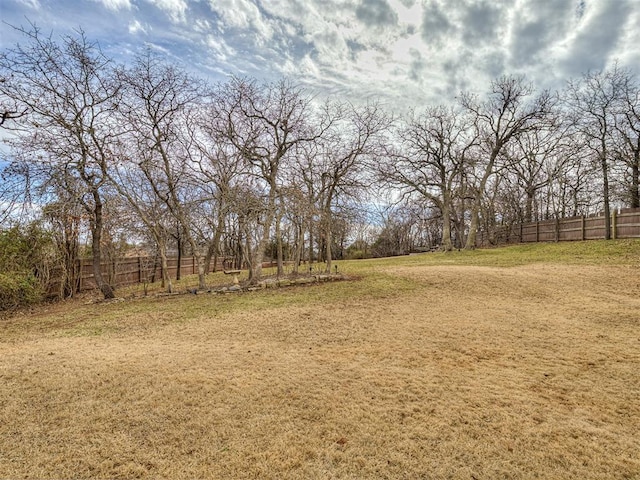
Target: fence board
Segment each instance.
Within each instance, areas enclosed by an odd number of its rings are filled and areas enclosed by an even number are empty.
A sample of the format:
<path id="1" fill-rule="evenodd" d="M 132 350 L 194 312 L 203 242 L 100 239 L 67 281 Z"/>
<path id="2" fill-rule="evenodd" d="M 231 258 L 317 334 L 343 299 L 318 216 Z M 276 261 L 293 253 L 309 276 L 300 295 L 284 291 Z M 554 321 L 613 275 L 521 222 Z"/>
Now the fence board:
<path id="1" fill-rule="evenodd" d="M 497 227 L 491 235 L 484 232 L 478 232 L 478 246 L 497 245 L 550 241 L 573 241 L 603 239 L 605 235 L 605 216 L 593 216 L 591 217 L 571 217 L 555 220 L 551 220 Z M 612 236 L 619 239 L 630 238 L 640 238 L 640 209 L 625 209 L 612 214 L 611 219 Z"/>
<path id="2" fill-rule="evenodd" d="M 139 283 L 161 281 L 162 277 L 162 270 L 159 259 L 151 257 L 124 257 L 100 264 L 103 276 L 109 280 L 110 284 L 116 288 Z M 80 259 L 77 264 L 78 272 L 76 292 L 91 290 L 97 288 L 94 277 L 92 259 Z M 58 297 L 61 293 L 62 281 L 62 270 L 52 270 L 46 291 L 50 297 Z M 181 257 L 181 275 L 191 275 L 197 273 L 197 263 L 194 257 Z M 168 266 L 167 270 L 170 277 L 175 279 L 178 268 L 178 258 L 167 258 Z M 224 259 L 219 257 L 215 270 L 222 270 Z M 213 259 L 209 266 L 209 272 L 214 270 Z"/>

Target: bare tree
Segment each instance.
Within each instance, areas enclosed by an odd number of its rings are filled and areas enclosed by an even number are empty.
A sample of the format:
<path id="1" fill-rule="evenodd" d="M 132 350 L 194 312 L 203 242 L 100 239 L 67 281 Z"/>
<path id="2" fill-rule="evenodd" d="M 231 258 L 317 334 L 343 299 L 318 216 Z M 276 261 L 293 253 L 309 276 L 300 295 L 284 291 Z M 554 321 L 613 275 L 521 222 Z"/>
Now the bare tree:
<path id="1" fill-rule="evenodd" d="M 312 142 L 319 138 L 327 127 L 326 123 L 320 120 L 313 126 L 312 119 L 311 99 L 298 87 L 285 79 L 273 84 L 259 85 L 254 80 L 234 78 L 229 83 L 219 86 L 215 101 L 218 108 L 216 127 L 219 133 L 227 138 L 263 185 L 265 204 L 260 217 L 260 235 L 250 254 L 250 282 L 255 284 L 260 278 L 263 257 L 277 213 L 277 203 L 284 161 L 289 160 L 292 148 L 298 144 Z"/>
<path id="2" fill-rule="evenodd" d="M 523 133 L 540 127 L 541 122 L 547 117 L 553 105 L 553 99 L 549 92 L 543 92 L 535 98 L 531 98 L 534 92 L 532 86 L 526 83 L 523 77 L 500 77 L 492 83 L 490 92 L 486 101 L 480 101 L 471 94 L 463 94 L 461 98 L 462 107 L 472 116 L 475 130 L 479 140 L 479 147 L 477 167 L 477 183 L 474 188 L 475 196 L 471 207 L 469 231 L 465 245 L 465 249 L 475 248 L 479 221 L 479 214 L 484 194 L 488 181 L 495 172 L 505 147 Z"/>
<path id="3" fill-rule="evenodd" d="M 470 119 L 455 109 L 440 106 L 428 109 L 420 115 L 413 114 L 398 131 L 400 149 L 390 154 L 386 162 L 379 164 L 379 172 L 381 179 L 394 188 L 399 188 L 406 197 L 416 195 L 433 203 L 442 214 L 442 248 L 446 251 L 452 250 L 451 231 L 453 200 L 456 190 L 460 191 L 459 180 L 469 161 L 469 150 L 474 146 L 476 139 L 471 128 Z"/>
<path id="4" fill-rule="evenodd" d="M 215 128 L 217 111 L 214 99 L 208 99 L 199 110 L 187 119 L 189 124 L 185 132 L 189 137 L 190 148 L 184 149 L 190 161 L 193 189 L 199 190 L 201 197 L 199 208 L 201 212 L 201 227 L 200 240 L 208 245 L 204 265 L 209 265 L 213 257 L 214 270 L 218 262 L 218 257 L 222 254 L 221 241 L 226 231 L 227 218 L 232 212 L 234 204 L 234 190 L 243 175 L 247 175 L 247 169 L 238 151 L 228 139 Z M 205 234 L 206 229 L 210 235 Z"/>
<path id="5" fill-rule="evenodd" d="M 629 208 L 640 208 L 640 86 L 634 76 L 629 71 L 621 71 L 621 96 L 615 123 L 616 135 L 615 157 L 627 171 L 623 173 L 627 179 L 625 183 Z"/>
<path id="6" fill-rule="evenodd" d="M 136 151 L 129 155 L 126 150 L 120 149 L 120 162 L 110 172 L 111 178 L 118 192 L 127 202 L 133 212 L 145 228 L 145 233 L 151 237 L 155 244 L 160 261 L 162 280 L 162 287 L 166 288 L 169 293 L 173 292 L 173 284 L 169 275 L 168 264 L 168 244 L 173 225 L 173 218 L 165 202 L 159 198 L 144 172 L 139 169 L 137 163 Z"/>
<path id="7" fill-rule="evenodd" d="M 512 220 L 520 222 L 531 222 L 540 218 L 540 211 L 534 207 L 538 193 L 547 187 L 565 168 L 568 162 L 579 154 L 579 144 L 569 130 L 570 126 L 568 122 L 563 122 L 562 116 L 558 115 L 554 120 L 550 116 L 548 122 L 541 123 L 539 128 L 529 130 L 516 137 L 505 149 L 506 161 L 502 175 L 507 184 L 514 181 L 524 197 L 524 206 L 522 214 Z M 522 205 L 519 197 L 517 202 Z"/>
<path id="8" fill-rule="evenodd" d="M 610 239 L 611 235 L 610 206 L 610 172 L 614 148 L 612 142 L 616 121 L 616 110 L 619 105 L 624 86 L 624 72 L 615 64 L 611 70 L 584 73 L 582 78 L 570 81 L 566 93 L 566 101 L 573 114 L 576 129 L 584 137 L 584 145 L 593 155 L 599 166 L 602 184 L 602 194 L 605 222 L 605 239 Z"/>
<path id="9" fill-rule="evenodd" d="M 337 203 L 348 198 L 355 199 L 366 187 L 365 169 L 366 161 L 379 158 L 382 151 L 380 147 L 380 137 L 389 127 L 392 120 L 381 108 L 378 104 L 372 103 L 361 107 L 355 107 L 351 105 L 338 106 L 336 110 L 341 113 L 335 115 L 336 120 L 330 132 L 320 141 L 321 152 L 316 158 L 315 170 L 319 177 L 319 196 L 325 247 L 326 272 L 331 273 L 333 255 L 332 251 L 334 227 L 334 210 L 338 207 Z"/>
<path id="10" fill-rule="evenodd" d="M 82 214 L 83 208 L 72 200 L 65 200 L 63 196 L 56 202 L 50 203 L 43 208 L 43 216 L 52 226 L 52 236 L 61 257 L 62 268 L 60 282 L 60 297 L 65 298 L 74 296 L 78 287 L 79 273 L 79 261 L 80 236 L 83 223 Z"/>
<path id="11" fill-rule="evenodd" d="M 25 161 L 25 169 L 40 177 L 42 183 L 54 183 L 60 188 L 67 190 L 88 214 L 91 232 L 94 279 L 106 299 L 114 297 L 113 287 L 103 278 L 101 269 L 104 197 L 103 193 L 108 180 L 107 173 L 113 160 L 112 143 L 119 133 L 112 117 L 118 105 L 121 93 L 120 85 L 113 80 L 111 60 L 104 55 L 97 44 L 89 42 L 82 31 L 72 36 L 65 36 L 57 43 L 51 36 L 46 37 L 33 25 L 31 30 L 19 29 L 27 41 L 26 45 L 17 45 L 0 55 L 0 94 L 14 102 L 18 111 L 27 113 L 12 121 L 9 127 L 17 136 L 11 143 Z"/>
<path id="12" fill-rule="evenodd" d="M 137 167 L 146 179 L 151 190 L 178 224 L 177 232 L 184 235 L 197 261 L 198 267 L 199 289 L 206 288 L 204 259 L 207 251 L 196 240 L 193 227 L 198 209 L 189 204 L 196 199 L 190 192 L 189 177 L 189 149 L 194 148 L 191 135 L 185 131 L 189 125 L 186 119 L 203 93 L 198 82 L 174 66 L 165 63 L 148 51 L 138 57 L 132 68 L 120 70 L 119 76 L 126 90 L 120 109 L 129 128 L 128 141 L 135 146 L 135 161 L 131 166 Z"/>

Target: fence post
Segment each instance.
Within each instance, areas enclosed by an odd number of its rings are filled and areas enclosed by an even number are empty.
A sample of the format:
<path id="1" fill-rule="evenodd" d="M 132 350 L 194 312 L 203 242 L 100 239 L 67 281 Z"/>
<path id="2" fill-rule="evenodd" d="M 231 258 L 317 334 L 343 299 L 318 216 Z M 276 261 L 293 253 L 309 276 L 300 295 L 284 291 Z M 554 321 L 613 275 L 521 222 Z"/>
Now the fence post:
<path id="1" fill-rule="evenodd" d="M 82 292 L 83 290 L 83 283 L 84 275 L 83 264 L 83 260 L 79 258 L 78 262 L 79 266 L 78 267 L 79 276 L 78 285 L 78 292 Z"/>
<path id="2" fill-rule="evenodd" d="M 524 243 L 523 234 L 523 222 L 521 221 L 519 226 L 520 232 L 520 238 L 519 243 Z"/>
<path id="3" fill-rule="evenodd" d="M 539 242 L 539 221 L 536 221 L 536 243 Z"/>
<path id="4" fill-rule="evenodd" d="M 611 217 L 611 227 L 612 239 L 615 240 L 617 236 L 617 211 L 615 208 L 612 212 Z"/>
<path id="5" fill-rule="evenodd" d="M 585 239 L 585 217 L 583 214 L 581 217 L 581 240 L 584 241 Z"/>
<path id="6" fill-rule="evenodd" d="M 196 272 L 196 267 L 195 256 L 195 252 L 194 255 L 192 257 L 192 274 L 195 274 Z"/>

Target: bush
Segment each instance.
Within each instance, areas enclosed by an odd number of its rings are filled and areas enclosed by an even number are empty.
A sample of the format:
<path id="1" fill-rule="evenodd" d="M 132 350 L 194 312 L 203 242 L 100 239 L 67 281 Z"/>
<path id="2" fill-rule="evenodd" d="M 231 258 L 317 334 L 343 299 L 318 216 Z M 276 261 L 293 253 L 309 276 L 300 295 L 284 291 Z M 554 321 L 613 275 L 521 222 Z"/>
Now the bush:
<path id="1" fill-rule="evenodd" d="M 36 221 L 21 228 L 17 227 L 6 229 L 0 229 L 0 312 L 7 311 L 39 302 L 43 299 L 43 287 L 48 279 L 48 274 L 55 251 L 53 243 L 48 232 L 41 227 Z"/>
<path id="2" fill-rule="evenodd" d="M 22 273 L 10 272 L 12 273 L 0 273 L 0 312 L 8 311 L 40 302 L 43 298 L 41 284 L 33 275 Z"/>
<path id="3" fill-rule="evenodd" d="M 346 259 L 362 259 L 371 258 L 370 254 L 364 250 L 349 247 L 346 252 L 345 260 Z"/>

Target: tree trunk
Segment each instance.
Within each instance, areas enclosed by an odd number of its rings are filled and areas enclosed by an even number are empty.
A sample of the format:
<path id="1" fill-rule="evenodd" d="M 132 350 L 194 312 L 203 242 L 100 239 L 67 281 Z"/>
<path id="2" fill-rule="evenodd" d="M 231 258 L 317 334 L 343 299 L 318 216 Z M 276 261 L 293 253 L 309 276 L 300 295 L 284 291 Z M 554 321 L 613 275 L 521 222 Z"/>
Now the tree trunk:
<path id="1" fill-rule="evenodd" d="M 503 144 L 498 143 L 493 149 L 488 163 L 486 167 L 478 189 L 472 205 L 469 231 L 466 243 L 464 249 L 469 250 L 474 249 L 476 245 L 477 232 L 479 224 L 479 216 L 483 194 L 484 194 L 488 180 L 493 173 L 493 167 Z"/>
<path id="2" fill-rule="evenodd" d="M 213 254 L 214 263 L 213 270 L 214 274 L 217 270 L 218 259 L 220 252 L 220 242 L 222 235 L 225 220 L 223 214 L 218 214 L 218 220 L 214 237 L 209 247 L 208 256 L 206 260 L 207 270 L 210 264 L 211 258 L 211 254 Z"/>
<path id="3" fill-rule="evenodd" d="M 314 233 L 313 216 L 310 216 L 308 225 L 309 229 L 309 241 L 308 260 L 309 268 L 310 268 L 314 260 L 313 248 L 314 240 Z"/>
<path id="4" fill-rule="evenodd" d="M 161 260 L 161 267 L 163 283 L 166 288 L 167 293 L 173 293 L 173 288 L 172 281 L 169 274 L 168 267 L 168 262 L 166 252 L 166 247 L 166 245 L 159 246 L 159 253 Z"/>
<path id="5" fill-rule="evenodd" d="M 302 252 L 304 247 L 304 240 L 302 227 L 302 223 L 295 226 L 296 230 L 296 234 L 295 247 L 293 258 L 293 273 L 298 274 L 302 256 Z"/>
<path id="6" fill-rule="evenodd" d="M 608 169 L 608 164 L 606 159 L 606 155 L 603 153 L 601 157 L 601 165 L 603 177 L 603 189 L 604 211 L 605 229 L 604 236 L 605 240 L 609 240 L 611 237 L 611 226 L 610 211 L 609 192 Z"/>
<path id="7" fill-rule="evenodd" d="M 205 273 L 210 273 L 211 269 L 211 263 L 213 257 L 214 263 L 213 272 L 217 271 L 216 270 L 216 266 L 218 258 L 218 250 L 215 245 L 214 241 L 209 243 L 206 254 L 204 260 L 205 269 Z"/>
<path id="8" fill-rule="evenodd" d="M 181 277 L 182 253 L 183 249 L 181 236 L 178 229 L 178 232 L 175 238 L 176 238 L 177 248 L 177 262 L 176 281 L 180 281 Z"/>
<path id="9" fill-rule="evenodd" d="M 535 193 L 533 189 L 528 186 L 525 190 L 526 194 L 526 201 L 525 214 L 524 223 L 529 223 L 533 221 L 533 205 L 534 193 Z"/>
<path id="10" fill-rule="evenodd" d="M 476 248 L 476 243 L 477 233 L 479 222 L 480 199 L 480 195 L 478 192 L 477 196 L 472 205 L 470 223 L 469 230 L 464 248 L 466 250 L 470 250 Z"/>
<path id="11" fill-rule="evenodd" d="M 264 254 L 267 242 L 264 237 L 255 247 L 250 260 L 250 266 L 249 285 L 256 285 L 260 281 L 262 273 L 262 265 L 264 258 Z M 268 240 L 268 233 L 266 237 Z"/>
<path id="12" fill-rule="evenodd" d="M 451 224 L 450 201 L 448 194 L 443 194 L 443 204 L 441 205 L 441 209 L 443 222 L 442 245 L 444 251 L 447 252 L 451 251 L 453 249 L 451 239 Z"/>
<path id="13" fill-rule="evenodd" d="M 101 268 L 102 253 L 101 248 L 101 244 L 103 225 L 102 209 L 103 207 L 99 192 L 95 189 L 92 193 L 94 200 L 94 213 L 92 235 L 92 254 L 94 278 L 96 285 L 101 291 L 105 299 L 110 299 L 115 298 L 114 290 L 110 284 L 104 280 Z"/>
<path id="14" fill-rule="evenodd" d="M 325 213 L 325 259 L 326 265 L 325 272 L 329 274 L 331 273 L 332 261 L 332 239 L 331 216 L 330 209 L 329 207 Z"/>
<path id="15" fill-rule="evenodd" d="M 280 278 L 284 274 L 283 261 L 283 249 L 281 231 L 281 214 L 279 213 L 276 219 L 276 231 L 275 229 L 277 252 L 277 277 Z"/>
<path id="16" fill-rule="evenodd" d="M 640 208 L 640 150 L 636 150 L 634 157 L 634 161 L 632 167 L 632 171 L 630 199 L 630 208 Z"/>
<path id="17" fill-rule="evenodd" d="M 245 232 L 245 245 L 243 251 L 243 256 L 247 263 L 249 271 L 248 279 L 249 285 L 254 285 L 258 283 L 261 277 L 263 250 L 261 251 L 256 247 L 252 247 L 250 243 L 250 236 L 248 232 Z"/>

